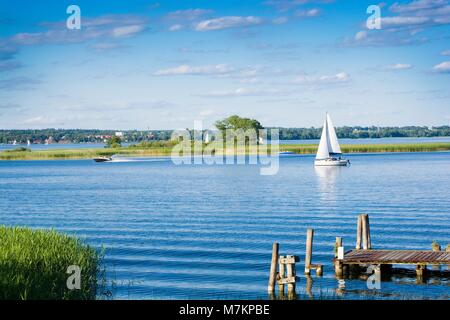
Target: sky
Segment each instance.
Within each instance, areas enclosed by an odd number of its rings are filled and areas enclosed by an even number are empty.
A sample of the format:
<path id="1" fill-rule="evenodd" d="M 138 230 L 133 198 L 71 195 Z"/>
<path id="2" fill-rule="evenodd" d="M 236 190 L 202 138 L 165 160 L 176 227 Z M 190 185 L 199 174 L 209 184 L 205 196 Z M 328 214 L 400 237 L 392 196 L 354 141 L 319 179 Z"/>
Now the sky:
<path id="1" fill-rule="evenodd" d="M 378 1 L 354 0 L 273 0 L 219 1 L 83 0 L 60 1 L 2 0 L 0 4 L 0 129 L 51 128 L 145 129 L 169 129 L 192 128 L 195 121 L 203 121 L 204 128 L 212 128 L 216 120 L 235 114 L 258 119 L 266 127 L 320 127 L 328 110 L 336 126 L 394 126 L 417 125 L 434 126 L 450 124 L 450 0 Z M 66 9 L 72 4 L 80 8 L 80 29 L 68 29 L 66 21 L 73 14 Z M 380 10 L 380 28 L 369 28 L 372 12 L 366 13 L 369 5 L 377 5 Z"/>

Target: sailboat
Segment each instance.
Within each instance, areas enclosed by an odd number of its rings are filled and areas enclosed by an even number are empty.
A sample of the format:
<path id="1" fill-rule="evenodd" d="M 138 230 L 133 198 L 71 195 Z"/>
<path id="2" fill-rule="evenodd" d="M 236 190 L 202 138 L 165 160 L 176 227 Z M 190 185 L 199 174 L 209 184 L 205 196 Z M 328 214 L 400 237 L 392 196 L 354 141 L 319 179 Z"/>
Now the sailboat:
<path id="1" fill-rule="evenodd" d="M 328 113 L 327 112 L 325 122 L 323 127 L 322 134 L 315 162 L 315 166 L 346 166 L 350 164 L 350 161 L 342 158 L 342 153 L 335 130 L 334 126 Z"/>

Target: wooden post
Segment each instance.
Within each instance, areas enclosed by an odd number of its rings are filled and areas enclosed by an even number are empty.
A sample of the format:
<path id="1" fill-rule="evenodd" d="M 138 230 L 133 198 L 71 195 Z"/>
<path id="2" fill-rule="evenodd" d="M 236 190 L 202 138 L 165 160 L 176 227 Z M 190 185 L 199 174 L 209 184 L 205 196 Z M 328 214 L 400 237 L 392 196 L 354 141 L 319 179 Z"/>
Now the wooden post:
<path id="1" fill-rule="evenodd" d="M 317 265 L 316 270 L 316 275 L 320 277 L 323 276 L 323 266 L 321 265 Z"/>
<path id="2" fill-rule="evenodd" d="M 416 265 L 416 273 L 417 277 L 421 278 L 425 275 L 426 271 L 426 265 Z"/>
<path id="3" fill-rule="evenodd" d="M 361 245 L 362 239 L 361 241 L 362 235 L 362 215 L 360 215 L 358 216 L 357 225 L 357 236 L 356 245 L 356 249 L 359 250 L 361 249 Z"/>
<path id="4" fill-rule="evenodd" d="M 287 264 L 286 268 L 287 270 L 287 276 L 288 278 L 295 277 L 295 271 L 294 264 Z M 295 291 L 295 283 L 289 283 L 288 286 L 288 296 L 292 296 Z M 287 258 L 293 258 L 293 256 L 287 256 Z"/>
<path id="5" fill-rule="evenodd" d="M 342 237 L 336 237 L 335 247 L 335 251 L 334 256 L 336 259 L 338 256 L 338 251 L 339 247 L 342 247 L 343 241 L 342 242 Z"/>
<path id="6" fill-rule="evenodd" d="M 434 242 L 432 244 L 432 251 L 436 252 L 441 251 L 441 246 L 438 244 L 440 243 Z"/>
<path id="7" fill-rule="evenodd" d="M 314 230 L 312 229 L 308 229 L 307 232 L 306 248 L 305 265 L 305 272 L 303 272 L 307 275 L 310 275 L 310 268 L 312 260 L 312 250 L 313 242 Z"/>
<path id="8" fill-rule="evenodd" d="M 284 279 L 285 277 L 285 266 L 284 264 L 280 262 L 279 265 L 279 279 Z M 280 283 L 279 284 L 279 293 L 282 293 L 284 296 L 284 284 Z M 283 256 L 279 257 L 282 258 L 283 258 Z"/>
<path id="9" fill-rule="evenodd" d="M 311 276 L 306 276 L 306 292 L 310 298 L 313 298 L 312 288 L 313 286 L 313 280 Z"/>
<path id="10" fill-rule="evenodd" d="M 268 290 L 269 294 L 274 292 L 277 275 L 277 266 L 279 255 L 279 244 L 275 242 L 273 245 L 272 256 L 269 279 Z"/>
<path id="11" fill-rule="evenodd" d="M 371 248 L 370 228 L 369 223 L 369 217 L 367 214 L 363 214 L 361 219 L 362 221 L 362 240 L 363 250 L 370 250 Z"/>
<path id="12" fill-rule="evenodd" d="M 371 239 L 370 226 L 369 215 L 367 214 L 365 215 L 366 225 L 366 231 L 367 247 L 370 251 L 372 248 L 371 243 Z"/>
<path id="13" fill-rule="evenodd" d="M 338 279 L 342 278 L 344 273 L 344 267 L 342 262 L 338 260 L 336 260 L 335 263 L 335 274 Z"/>
<path id="14" fill-rule="evenodd" d="M 432 245 L 432 250 L 433 252 L 437 252 L 441 251 L 441 247 L 438 242 L 433 242 Z M 433 264 L 432 269 L 438 271 L 440 270 L 440 266 L 438 265 L 434 265 Z"/>

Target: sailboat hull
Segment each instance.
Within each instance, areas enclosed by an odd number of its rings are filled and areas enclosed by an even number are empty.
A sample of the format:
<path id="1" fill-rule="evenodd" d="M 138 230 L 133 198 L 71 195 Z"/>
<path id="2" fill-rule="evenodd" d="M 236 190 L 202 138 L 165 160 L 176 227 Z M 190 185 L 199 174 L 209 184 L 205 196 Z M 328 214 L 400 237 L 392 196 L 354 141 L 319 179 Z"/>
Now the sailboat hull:
<path id="1" fill-rule="evenodd" d="M 351 163 L 350 162 L 349 160 L 341 159 L 322 159 L 318 160 L 315 160 L 315 166 L 347 166 Z"/>

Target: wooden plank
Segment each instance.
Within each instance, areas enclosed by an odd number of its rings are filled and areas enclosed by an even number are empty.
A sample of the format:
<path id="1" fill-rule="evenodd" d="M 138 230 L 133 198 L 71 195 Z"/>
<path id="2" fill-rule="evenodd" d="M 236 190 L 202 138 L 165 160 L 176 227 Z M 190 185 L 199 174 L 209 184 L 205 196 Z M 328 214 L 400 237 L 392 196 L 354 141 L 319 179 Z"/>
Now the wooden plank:
<path id="1" fill-rule="evenodd" d="M 277 281 L 278 286 L 279 285 L 283 285 L 283 286 L 287 284 L 289 285 L 290 284 L 295 284 L 296 280 L 296 277 L 284 277 L 286 278 L 282 278 Z"/>
<path id="2" fill-rule="evenodd" d="M 295 264 L 295 263 L 300 261 L 299 257 L 297 256 L 290 256 L 286 257 L 280 257 L 279 262 L 279 263 L 284 264 Z"/>
<path id="3" fill-rule="evenodd" d="M 450 264 L 450 253 L 441 251 L 437 252 L 420 250 L 352 250 L 344 255 L 344 259 L 341 261 L 345 264 L 359 263 L 388 264 L 430 264 L 434 263 L 441 264 Z"/>

